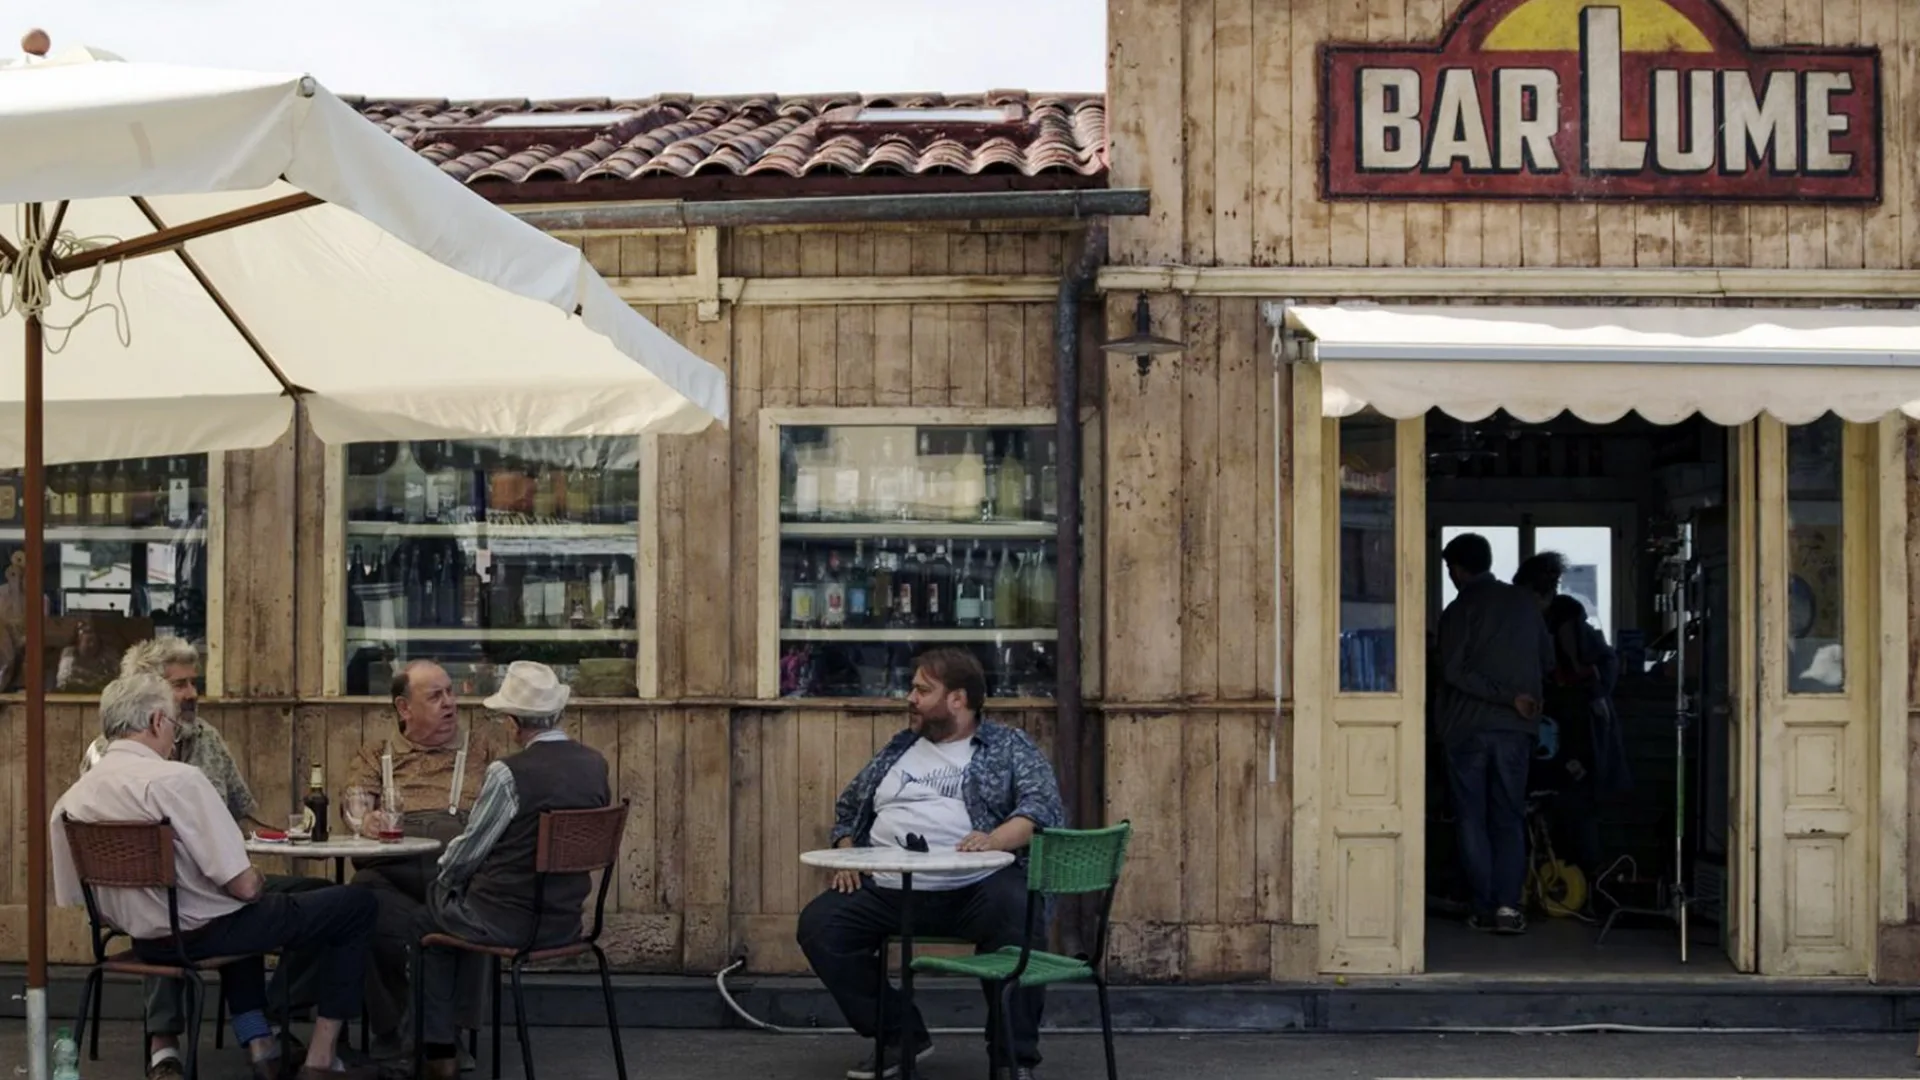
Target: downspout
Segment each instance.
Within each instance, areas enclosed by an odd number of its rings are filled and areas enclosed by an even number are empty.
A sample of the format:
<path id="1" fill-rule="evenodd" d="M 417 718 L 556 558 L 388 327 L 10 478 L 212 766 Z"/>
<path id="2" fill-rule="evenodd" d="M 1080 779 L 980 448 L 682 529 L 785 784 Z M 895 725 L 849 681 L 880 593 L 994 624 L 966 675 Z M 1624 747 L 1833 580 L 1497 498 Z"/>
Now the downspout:
<path id="1" fill-rule="evenodd" d="M 1082 715 L 1081 634 L 1081 477 L 1082 426 L 1080 416 L 1080 300 L 1106 257 L 1107 222 L 1097 218 L 1089 223 L 1078 259 L 1060 281 L 1056 310 L 1055 345 L 1056 404 L 1056 451 L 1059 456 L 1056 581 L 1057 603 L 1056 723 L 1054 749 L 1062 798 L 1069 820 L 1077 824 L 1081 797 Z M 1061 927 L 1066 952 L 1071 955 L 1083 952 L 1083 909 L 1076 899 L 1065 906 Z"/>

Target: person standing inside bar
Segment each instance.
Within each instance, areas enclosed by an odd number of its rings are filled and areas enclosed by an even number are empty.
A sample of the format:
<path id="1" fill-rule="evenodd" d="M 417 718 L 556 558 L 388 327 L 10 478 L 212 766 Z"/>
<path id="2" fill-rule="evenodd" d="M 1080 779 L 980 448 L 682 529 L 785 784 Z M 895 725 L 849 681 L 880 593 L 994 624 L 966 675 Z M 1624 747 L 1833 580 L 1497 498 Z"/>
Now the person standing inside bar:
<path id="1" fill-rule="evenodd" d="M 1554 650 L 1538 605 L 1528 590 L 1499 581 L 1492 573 L 1492 549 L 1485 537 L 1467 532 L 1448 543 L 1441 555 L 1459 595 L 1444 610 L 1439 623 L 1437 722 L 1457 818 L 1460 860 L 1471 890 L 1470 927 L 1505 934 L 1523 934 L 1527 925 L 1520 904 L 1526 869 L 1525 810 L 1526 782 L 1538 734 L 1544 678 L 1554 665 Z"/>

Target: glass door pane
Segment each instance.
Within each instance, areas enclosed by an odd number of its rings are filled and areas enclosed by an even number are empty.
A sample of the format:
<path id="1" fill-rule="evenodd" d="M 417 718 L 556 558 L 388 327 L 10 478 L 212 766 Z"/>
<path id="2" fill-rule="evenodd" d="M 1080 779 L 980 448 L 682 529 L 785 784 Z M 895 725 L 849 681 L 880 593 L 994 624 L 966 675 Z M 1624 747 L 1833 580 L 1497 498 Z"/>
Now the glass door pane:
<path id="1" fill-rule="evenodd" d="M 1844 693 L 1846 681 L 1844 646 L 1843 498 L 1844 424 L 1830 414 L 1812 424 L 1787 429 L 1787 640 L 1785 644 L 1789 693 L 1800 694 Z"/>
<path id="2" fill-rule="evenodd" d="M 1579 601 L 1586 610 L 1589 622 L 1601 631 L 1609 642 L 1614 642 L 1613 593 L 1614 554 L 1613 549 L 1613 529 L 1601 526 L 1541 527 L 1536 530 L 1535 548 L 1541 552 L 1558 552 L 1566 559 L 1566 571 L 1560 584 L 1560 592 Z"/>
<path id="3" fill-rule="evenodd" d="M 1396 449 L 1394 421 L 1377 415 L 1365 414 L 1341 419 L 1338 480 L 1340 505 L 1339 562 L 1339 688 L 1342 692 L 1389 693 L 1397 690 L 1395 644 L 1397 624 L 1396 507 Z"/>

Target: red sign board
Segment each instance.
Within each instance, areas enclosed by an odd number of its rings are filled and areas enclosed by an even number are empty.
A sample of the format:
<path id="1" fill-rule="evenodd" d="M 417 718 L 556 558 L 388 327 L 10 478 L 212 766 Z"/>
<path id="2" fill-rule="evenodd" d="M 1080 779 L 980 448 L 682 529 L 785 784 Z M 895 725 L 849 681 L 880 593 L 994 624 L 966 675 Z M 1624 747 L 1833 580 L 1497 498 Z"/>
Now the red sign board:
<path id="1" fill-rule="evenodd" d="M 1323 194 L 1330 199 L 1487 199 L 1799 202 L 1878 202 L 1882 154 L 1879 52 L 1876 48 L 1754 48 L 1717 0 L 1477 0 L 1461 8 L 1436 45 L 1322 45 Z"/>

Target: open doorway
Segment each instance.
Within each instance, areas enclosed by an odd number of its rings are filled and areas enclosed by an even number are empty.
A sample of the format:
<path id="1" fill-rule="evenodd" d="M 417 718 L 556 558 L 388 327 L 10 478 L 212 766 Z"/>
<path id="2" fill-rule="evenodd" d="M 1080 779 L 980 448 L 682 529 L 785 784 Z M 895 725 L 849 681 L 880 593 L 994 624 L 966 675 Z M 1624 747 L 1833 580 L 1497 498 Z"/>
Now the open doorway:
<path id="1" fill-rule="evenodd" d="M 1536 425 L 1501 414 L 1467 423 L 1435 411 L 1426 422 L 1427 611 L 1430 646 L 1442 611 L 1455 595 L 1439 553 L 1452 538 L 1469 531 L 1485 537 L 1493 550 L 1495 575 L 1507 582 L 1530 557 L 1553 551 L 1565 559 L 1559 588 L 1618 659 L 1617 678 L 1606 697 L 1627 784 L 1595 787 L 1591 743 L 1600 726 L 1567 705 L 1568 716 L 1547 725 L 1529 780 L 1528 931 L 1517 937 L 1470 930 L 1445 753 L 1435 731 L 1434 691 L 1445 676 L 1437 657 L 1429 662 L 1426 836 L 1426 970 L 1478 974 L 1629 975 L 1730 973 L 1728 953 L 1728 871 L 1732 652 L 1729 638 L 1734 532 L 1730 527 L 1729 430 L 1700 419 L 1663 427 L 1633 418 L 1597 426 L 1566 416 Z M 1676 894 L 1687 898 L 1688 962 L 1683 966 Z M 1534 872 L 1550 846 L 1556 864 L 1543 876 Z"/>

